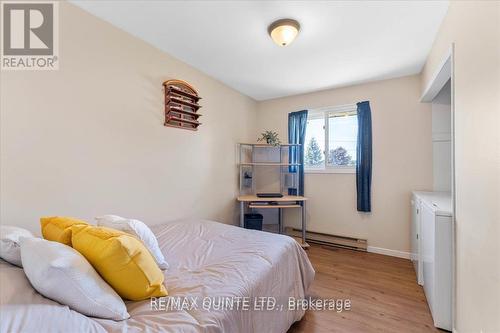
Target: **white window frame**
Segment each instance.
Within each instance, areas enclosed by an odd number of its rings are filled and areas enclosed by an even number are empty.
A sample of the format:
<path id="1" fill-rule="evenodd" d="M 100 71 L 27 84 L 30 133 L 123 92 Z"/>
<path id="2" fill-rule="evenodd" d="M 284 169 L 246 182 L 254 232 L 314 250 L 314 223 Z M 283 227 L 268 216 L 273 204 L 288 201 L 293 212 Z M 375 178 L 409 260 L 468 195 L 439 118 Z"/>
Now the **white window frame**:
<path id="1" fill-rule="evenodd" d="M 339 106 L 331 107 L 326 107 L 314 109 L 310 109 L 308 115 L 308 119 L 317 119 L 324 118 L 324 140 L 325 150 L 323 151 L 324 159 L 324 168 L 308 168 L 304 165 L 304 172 L 314 174 L 321 174 L 340 173 L 351 174 L 356 173 L 356 166 L 334 166 L 327 163 L 328 158 L 327 153 L 329 150 L 329 118 L 333 115 L 337 114 L 339 116 L 343 114 L 346 115 L 350 115 L 357 114 L 357 104 L 347 104 Z"/>

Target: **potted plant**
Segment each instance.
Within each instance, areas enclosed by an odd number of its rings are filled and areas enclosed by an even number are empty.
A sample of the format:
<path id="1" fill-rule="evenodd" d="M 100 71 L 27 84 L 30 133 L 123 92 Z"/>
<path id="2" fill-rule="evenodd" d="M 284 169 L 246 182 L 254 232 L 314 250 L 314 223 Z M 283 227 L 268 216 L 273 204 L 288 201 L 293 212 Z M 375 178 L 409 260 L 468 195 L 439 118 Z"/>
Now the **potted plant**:
<path id="1" fill-rule="evenodd" d="M 262 133 L 261 132 L 261 137 L 256 140 L 259 142 L 264 141 L 268 144 L 270 145 L 277 146 L 281 144 L 280 139 L 279 141 L 278 133 L 275 131 L 266 131 Z"/>

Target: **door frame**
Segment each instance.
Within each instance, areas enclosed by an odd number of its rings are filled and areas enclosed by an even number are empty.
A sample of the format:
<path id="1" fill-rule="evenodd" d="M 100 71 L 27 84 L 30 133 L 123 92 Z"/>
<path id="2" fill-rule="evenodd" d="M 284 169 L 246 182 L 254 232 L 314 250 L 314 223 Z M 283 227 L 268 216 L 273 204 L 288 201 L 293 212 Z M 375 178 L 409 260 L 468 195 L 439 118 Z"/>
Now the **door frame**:
<path id="1" fill-rule="evenodd" d="M 456 331 L 456 299 L 457 289 L 456 279 L 457 275 L 456 254 L 457 253 L 456 246 L 456 185 L 455 158 L 456 154 L 455 147 L 456 140 L 455 129 L 456 129 L 455 122 L 455 72 L 454 68 L 455 60 L 455 46 L 453 42 L 440 63 L 420 98 L 420 102 L 425 103 L 431 103 L 448 81 L 450 79 L 451 93 L 451 178 L 452 218 L 452 305 L 452 331 Z"/>

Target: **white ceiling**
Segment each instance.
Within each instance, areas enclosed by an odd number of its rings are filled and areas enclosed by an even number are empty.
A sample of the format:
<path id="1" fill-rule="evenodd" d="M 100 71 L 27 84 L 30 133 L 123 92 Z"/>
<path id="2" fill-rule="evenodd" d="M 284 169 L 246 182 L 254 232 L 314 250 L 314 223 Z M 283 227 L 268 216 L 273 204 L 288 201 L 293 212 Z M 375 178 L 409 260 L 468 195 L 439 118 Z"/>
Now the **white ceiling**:
<path id="1" fill-rule="evenodd" d="M 414 74 L 420 72 L 448 7 L 448 1 L 71 1 L 81 8 L 144 40 L 243 93 L 257 100 L 261 100 L 365 82 Z M 280 47 L 274 44 L 267 33 L 267 26 L 278 18 L 293 18 L 301 23 L 301 32 L 295 41 L 287 47 Z"/>

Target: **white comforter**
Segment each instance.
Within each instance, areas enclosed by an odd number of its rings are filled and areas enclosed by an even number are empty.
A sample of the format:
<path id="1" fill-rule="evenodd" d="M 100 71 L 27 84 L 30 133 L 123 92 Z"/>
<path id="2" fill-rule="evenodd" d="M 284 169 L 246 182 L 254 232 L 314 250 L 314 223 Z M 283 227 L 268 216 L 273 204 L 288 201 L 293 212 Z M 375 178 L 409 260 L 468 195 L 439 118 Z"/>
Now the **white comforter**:
<path id="1" fill-rule="evenodd" d="M 126 302 L 131 319 L 119 322 L 86 317 L 41 296 L 32 289 L 22 270 L 4 262 L 0 262 L 0 306 L 1 332 L 72 332 L 76 331 L 95 332 L 214 332 L 245 333 L 286 332 L 292 323 L 302 318 L 304 310 L 288 310 L 288 298 L 302 299 L 314 277 L 314 271 L 303 249 L 291 237 L 244 229 L 215 222 L 182 220 L 153 227 L 162 251 L 170 265 L 170 269 L 165 272 L 165 283 L 170 296 L 152 306 L 151 301 Z M 184 307 L 170 308 L 168 299 L 184 300 Z M 218 310 L 214 307 L 223 299 L 227 308 Z M 228 300 L 240 300 L 240 303 L 234 302 L 232 311 Z M 268 306 L 269 310 L 261 308 Z"/>

